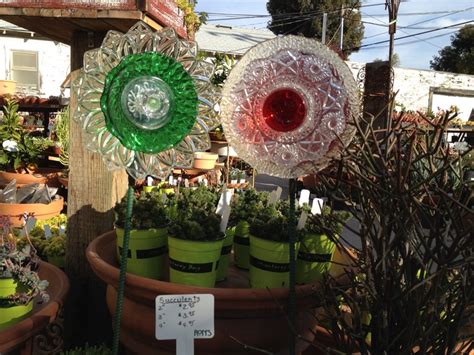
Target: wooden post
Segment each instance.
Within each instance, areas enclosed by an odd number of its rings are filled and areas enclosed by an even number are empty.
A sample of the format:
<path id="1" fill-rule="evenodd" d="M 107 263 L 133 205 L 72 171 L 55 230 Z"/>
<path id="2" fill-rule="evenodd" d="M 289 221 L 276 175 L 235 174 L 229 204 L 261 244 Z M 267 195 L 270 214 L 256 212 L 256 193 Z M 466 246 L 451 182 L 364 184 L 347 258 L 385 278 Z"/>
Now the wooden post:
<path id="1" fill-rule="evenodd" d="M 101 343 L 108 340 L 111 336 L 112 330 L 110 318 L 105 300 L 105 284 L 94 275 L 85 257 L 85 251 L 89 243 L 95 238 L 101 234 L 112 229 L 114 220 L 113 205 L 125 195 L 128 184 L 126 171 L 114 172 L 109 172 L 104 164 L 100 155 L 91 153 L 85 149 L 81 128 L 71 118 L 70 123 L 70 169 L 68 187 L 68 235 L 66 251 L 66 272 L 70 280 L 71 286 L 69 297 L 65 309 L 65 336 L 66 346 L 82 345 L 86 340 L 90 344 Z M 103 34 L 96 35 L 90 32 L 81 32 L 74 35 L 71 50 L 71 68 L 76 69 L 82 66 L 82 57 L 85 51 L 97 46 L 102 40 Z M 78 99 L 71 89 L 70 110 L 72 116 Z M 72 83 L 79 73 L 74 72 L 71 77 Z"/>

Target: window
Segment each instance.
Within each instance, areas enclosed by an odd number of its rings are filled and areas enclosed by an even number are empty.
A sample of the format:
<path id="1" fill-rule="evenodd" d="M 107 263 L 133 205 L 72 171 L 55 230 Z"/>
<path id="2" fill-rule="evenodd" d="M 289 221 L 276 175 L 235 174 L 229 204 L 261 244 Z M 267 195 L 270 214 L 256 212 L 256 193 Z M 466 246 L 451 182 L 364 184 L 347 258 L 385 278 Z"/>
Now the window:
<path id="1" fill-rule="evenodd" d="M 11 65 L 11 79 L 17 81 L 17 88 L 22 88 L 28 91 L 39 91 L 39 83 L 38 60 L 38 52 L 28 51 L 12 50 Z"/>

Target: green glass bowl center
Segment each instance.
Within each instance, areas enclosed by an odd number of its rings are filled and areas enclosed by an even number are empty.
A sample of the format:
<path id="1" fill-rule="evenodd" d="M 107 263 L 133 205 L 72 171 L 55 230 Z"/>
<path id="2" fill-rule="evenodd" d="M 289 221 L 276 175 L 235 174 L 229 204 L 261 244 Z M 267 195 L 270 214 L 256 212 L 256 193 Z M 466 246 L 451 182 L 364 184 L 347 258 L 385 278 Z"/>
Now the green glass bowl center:
<path id="1" fill-rule="evenodd" d="M 196 120 L 198 100 L 193 80 L 180 63 L 171 58 L 156 52 L 147 52 L 128 55 L 114 68 L 107 75 L 101 99 L 101 108 L 104 114 L 107 128 L 126 148 L 136 151 L 153 154 L 167 150 L 178 144 L 188 135 Z"/>

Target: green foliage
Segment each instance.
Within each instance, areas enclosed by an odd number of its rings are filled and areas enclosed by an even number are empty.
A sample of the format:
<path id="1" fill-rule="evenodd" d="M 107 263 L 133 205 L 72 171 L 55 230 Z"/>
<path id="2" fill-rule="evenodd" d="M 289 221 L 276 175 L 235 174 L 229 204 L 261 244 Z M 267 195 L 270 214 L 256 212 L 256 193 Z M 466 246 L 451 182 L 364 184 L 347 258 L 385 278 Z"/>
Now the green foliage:
<path id="1" fill-rule="evenodd" d="M 61 164 L 67 167 L 69 164 L 69 131 L 70 111 L 68 106 L 60 112 L 56 119 L 55 132 L 57 139 L 57 143 L 61 150 L 59 157 Z"/>
<path id="2" fill-rule="evenodd" d="M 77 347 L 73 349 L 63 352 L 60 353 L 60 355 L 111 355 L 112 353 L 111 349 L 110 349 L 105 345 L 92 346 L 87 344 L 83 347 Z"/>
<path id="3" fill-rule="evenodd" d="M 214 73 L 210 80 L 212 84 L 222 87 L 228 76 L 231 70 L 236 63 L 235 58 L 229 55 L 225 54 L 216 53 L 212 61 L 214 65 Z"/>
<path id="4" fill-rule="evenodd" d="M 445 47 L 438 52 L 438 56 L 435 56 L 431 62 L 430 60 L 430 67 L 435 70 L 467 74 L 474 74 L 474 25 L 470 24 L 461 28 L 456 34 L 451 37 L 451 45 Z"/>
<path id="5" fill-rule="evenodd" d="M 43 251 L 46 256 L 64 256 L 66 253 L 66 238 L 63 234 L 62 236 L 58 236 L 52 237 L 47 240 L 46 241 L 46 245 Z"/>
<path id="6" fill-rule="evenodd" d="M 220 229 L 220 225 L 221 217 L 215 213 L 219 197 L 217 189 L 210 187 L 200 186 L 195 189 L 183 189 L 169 201 L 171 223 L 169 229 L 169 234 L 181 239 L 207 241 L 220 239 L 224 236 Z"/>
<path id="7" fill-rule="evenodd" d="M 160 228 L 167 225 L 169 221 L 168 219 L 167 208 L 164 202 L 161 194 L 156 191 L 153 191 L 149 193 L 142 192 L 138 197 L 133 197 L 133 209 L 131 221 L 131 229 L 141 229 Z M 127 204 L 127 200 L 126 196 L 118 203 L 117 203 L 114 209 L 116 213 L 116 225 L 121 228 L 124 228 Z"/>
<path id="8" fill-rule="evenodd" d="M 308 217 L 305 227 L 305 233 L 318 234 L 324 234 L 330 237 L 335 237 L 341 233 L 344 225 L 351 216 L 352 216 L 350 212 L 344 211 L 340 211 L 332 210 L 329 206 L 324 206 L 320 214 L 312 215 L 311 213 Z"/>
<path id="9" fill-rule="evenodd" d="M 361 2 L 360 0 L 298 0 L 294 1 L 280 0 L 269 0 L 267 3 L 267 10 L 272 15 L 272 19 L 268 26 L 270 30 L 276 34 L 292 34 L 299 35 L 320 40 L 322 35 L 322 13 L 327 12 L 328 14 L 327 22 L 326 43 L 330 46 L 337 44 L 339 39 L 341 18 L 341 13 L 339 9 L 344 8 L 344 37 L 343 42 L 344 54 L 348 55 L 357 50 L 356 48 L 360 46 L 364 32 L 364 27 L 361 21 L 361 16 L 359 11 L 352 11 L 350 9 L 359 10 Z M 316 13 L 319 15 L 311 15 Z"/>
<path id="10" fill-rule="evenodd" d="M 207 18 L 207 14 L 204 12 L 197 14 L 194 11 L 195 6 L 197 3 L 197 1 L 183 0 L 177 0 L 177 5 L 180 10 L 184 12 L 184 19 L 186 26 L 187 31 L 191 38 L 198 30 L 200 26 L 206 22 Z"/>
<path id="11" fill-rule="evenodd" d="M 201 208 L 192 207 L 187 210 L 181 210 L 177 217 L 172 221 L 168 230 L 170 235 L 180 239 L 199 241 L 211 241 L 221 239 L 225 236 L 220 230 L 220 225 L 221 217 L 214 212 L 211 212 Z"/>
<path id="12" fill-rule="evenodd" d="M 259 211 L 265 208 L 268 204 L 268 198 L 269 194 L 266 192 L 258 192 L 254 189 L 245 189 L 242 193 L 238 193 L 234 194 L 231 204 L 231 214 L 229 220 L 229 225 L 232 226 L 236 225 L 240 221 L 246 221 L 250 223 L 254 220 L 259 213 Z"/>
<path id="13" fill-rule="evenodd" d="M 36 253 L 40 258 L 44 259 L 46 255 L 44 251 L 46 246 L 48 245 L 48 241 L 46 239 L 39 237 L 30 237 L 30 240 L 32 245 L 36 251 Z M 31 244 L 25 236 L 18 239 L 17 240 L 17 249 L 22 250 Z"/>
<path id="14" fill-rule="evenodd" d="M 257 213 L 250 223 L 250 234 L 262 239 L 271 240 L 279 242 L 288 242 L 289 238 L 289 202 L 282 200 L 273 205 L 267 205 L 262 208 L 257 209 Z M 303 233 L 302 231 L 296 231 L 296 240 L 301 240 Z M 298 218 L 301 213 L 302 209 L 297 209 L 295 212 L 295 218 Z"/>
<path id="15" fill-rule="evenodd" d="M 34 228 L 30 231 L 29 235 L 32 237 L 45 238 L 45 234 L 44 225 L 48 225 L 50 228 L 52 236 L 59 236 L 61 228 L 63 228 L 65 233 L 67 229 L 67 214 L 60 214 L 60 215 L 44 220 L 37 220 Z"/>
<path id="16" fill-rule="evenodd" d="M 29 167 L 36 165 L 37 160 L 39 156 L 51 143 L 50 139 L 43 138 L 31 137 L 21 124 L 18 112 L 19 107 L 17 102 L 13 100 L 6 100 L 6 104 L 4 107 L 5 114 L 0 126 L 0 140 L 3 142 L 8 141 L 15 142 L 16 146 L 13 150 L 9 150 L 2 146 L 0 150 L 0 169 L 5 170 L 24 170 Z"/>

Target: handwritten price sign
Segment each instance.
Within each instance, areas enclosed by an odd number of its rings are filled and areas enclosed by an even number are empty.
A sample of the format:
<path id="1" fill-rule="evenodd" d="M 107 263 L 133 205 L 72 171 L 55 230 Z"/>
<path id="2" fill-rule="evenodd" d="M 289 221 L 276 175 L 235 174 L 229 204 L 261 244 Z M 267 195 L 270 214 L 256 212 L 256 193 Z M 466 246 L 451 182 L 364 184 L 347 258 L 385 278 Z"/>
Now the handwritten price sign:
<path id="1" fill-rule="evenodd" d="M 194 355 L 194 347 L 193 343 L 195 338 L 214 338 L 214 296 L 211 294 L 186 294 L 184 295 L 169 295 L 157 296 L 155 301 L 156 311 L 156 324 L 155 335 L 158 340 L 167 340 L 176 339 L 176 355 Z"/>

